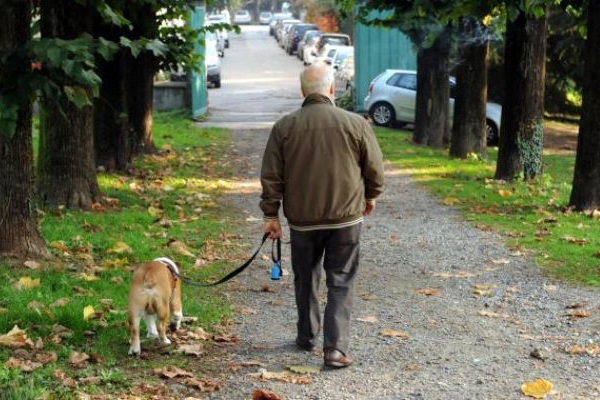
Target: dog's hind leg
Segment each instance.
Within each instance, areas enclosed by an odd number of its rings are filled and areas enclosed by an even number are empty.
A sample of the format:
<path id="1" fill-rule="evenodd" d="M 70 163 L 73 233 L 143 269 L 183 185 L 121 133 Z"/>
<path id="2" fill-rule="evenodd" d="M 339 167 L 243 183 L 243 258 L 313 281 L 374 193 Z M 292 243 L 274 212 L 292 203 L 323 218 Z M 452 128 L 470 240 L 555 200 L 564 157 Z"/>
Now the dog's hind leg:
<path id="1" fill-rule="evenodd" d="M 130 346 L 128 354 L 131 355 L 139 355 L 141 351 L 140 338 L 140 326 L 141 316 L 130 313 L 129 317 L 130 331 Z"/>
<path id="2" fill-rule="evenodd" d="M 152 338 L 158 338 L 159 334 L 157 328 L 156 319 L 156 315 L 154 314 L 148 314 L 144 315 L 147 332 L 147 337 Z"/>
<path id="3" fill-rule="evenodd" d="M 170 313 L 169 312 L 169 306 L 168 302 L 164 302 L 166 303 L 160 305 L 160 307 L 157 307 L 158 331 L 158 337 L 161 344 L 166 345 L 170 344 L 172 342 L 166 337 L 166 332 L 169 322 Z"/>
<path id="4" fill-rule="evenodd" d="M 181 327 L 181 323 L 183 319 L 183 315 L 182 311 L 177 311 L 173 313 L 173 320 L 170 325 L 171 329 L 173 330 L 177 330 Z"/>

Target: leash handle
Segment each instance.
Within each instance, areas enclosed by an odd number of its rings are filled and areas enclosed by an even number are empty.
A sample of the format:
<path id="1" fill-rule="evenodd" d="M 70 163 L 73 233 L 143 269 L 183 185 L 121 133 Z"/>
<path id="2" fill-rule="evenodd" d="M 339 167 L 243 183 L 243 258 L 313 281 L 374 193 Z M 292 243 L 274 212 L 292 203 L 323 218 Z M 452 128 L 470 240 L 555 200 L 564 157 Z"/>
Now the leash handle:
<path id="1" fill-rule="evenodd" d="M 273 266 L 272 266 L 270 275 L 272 280 L 278 280 L 283 276 L 283 271 L 281 265 L 281 240 L 278 238 L 273 240 L 271 252 L 271 257 L 273 262 Z M 276 248 L 276 253 L 275 251 Z"/>

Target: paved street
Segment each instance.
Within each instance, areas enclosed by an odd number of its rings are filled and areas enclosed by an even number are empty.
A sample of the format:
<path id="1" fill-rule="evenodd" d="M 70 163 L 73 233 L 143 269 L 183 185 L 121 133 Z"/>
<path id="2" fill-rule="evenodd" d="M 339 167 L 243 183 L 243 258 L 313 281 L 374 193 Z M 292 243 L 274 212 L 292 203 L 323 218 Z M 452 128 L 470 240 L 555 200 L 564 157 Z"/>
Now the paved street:
<path id="1" fill-rule="evenodd" d="M 268 26 L 256 26 L 243 26 L 240 34 L 230 33 L 230 48 L 225 50 L 225 56 L 222 60 L 222 88 L 209 88 L 208 93 L 209 109 L 207 119 L 200 125 L 213 126 L 222 126 L 232 128 L 267 128 L 282 115 L 300 106 L 302 99 L 299 86 L 299 74 L 303 67 L 302 63 L 294 56 L 287 55 L 277 44 L 273 37 L 268 34 Z"/>

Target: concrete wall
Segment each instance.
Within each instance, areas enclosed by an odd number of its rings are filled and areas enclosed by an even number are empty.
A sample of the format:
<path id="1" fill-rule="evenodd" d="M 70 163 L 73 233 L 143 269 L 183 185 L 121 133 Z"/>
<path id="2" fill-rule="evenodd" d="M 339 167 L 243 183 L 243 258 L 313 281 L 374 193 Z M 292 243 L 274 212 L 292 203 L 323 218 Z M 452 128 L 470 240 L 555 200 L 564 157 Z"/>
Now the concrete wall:
<path id="1" fill-rule="evenodd" d="M 165 82 L 159 82 L 154 85 L 153 105 L 153 109 L 157 111 L 177 109 L 190 109 L 190 97 L 189 84 L 186 82 L 173 82 L 167 81 Z"/>

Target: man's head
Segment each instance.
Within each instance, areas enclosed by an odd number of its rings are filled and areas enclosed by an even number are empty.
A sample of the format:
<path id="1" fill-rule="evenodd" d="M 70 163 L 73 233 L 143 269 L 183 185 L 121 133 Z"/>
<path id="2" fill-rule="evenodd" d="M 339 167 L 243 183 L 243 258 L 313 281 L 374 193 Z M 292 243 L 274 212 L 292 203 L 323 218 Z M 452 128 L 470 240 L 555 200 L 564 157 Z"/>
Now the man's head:
<path id="1" fill-rule="evenodd" d="M 324 95 L 333 98 L 334 92 L 334 81 L 331 67 L 324 63 L 315 63 L 304 69 L 300 75 L 301 87 L 302 93 L 305 97 L 315 93 Z"/>

